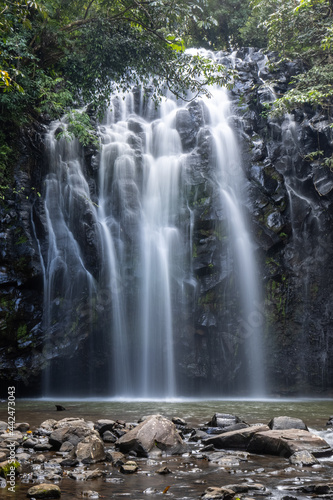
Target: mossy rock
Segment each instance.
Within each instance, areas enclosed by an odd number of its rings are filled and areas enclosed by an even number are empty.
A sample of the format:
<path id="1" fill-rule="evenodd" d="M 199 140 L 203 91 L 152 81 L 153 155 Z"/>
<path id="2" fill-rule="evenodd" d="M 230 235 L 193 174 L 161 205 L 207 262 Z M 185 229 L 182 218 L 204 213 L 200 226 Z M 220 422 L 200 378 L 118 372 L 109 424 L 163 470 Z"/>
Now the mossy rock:
<path id="1" fill-rule="evenodd" d="M 21 470 L 21 466 L 19 462 L 17 461 L 6 460 L 6 461 L 0 463 L 0 476 L 4 478 L 6 478 L 9 474 L 13 466 L 15 469 L 15 474 L 19 474 Z"/>
<path id="2" fill-rule="evenodd" d="M 45 483 L 44 483 L 33 486 L 29 489 L 26 495 L 30 498 L 42 499 L 47 498 L 47 499 L 54 498 L 60 498 L 61 494 L 61 490 L 60 489 L 57 485 Z"/>

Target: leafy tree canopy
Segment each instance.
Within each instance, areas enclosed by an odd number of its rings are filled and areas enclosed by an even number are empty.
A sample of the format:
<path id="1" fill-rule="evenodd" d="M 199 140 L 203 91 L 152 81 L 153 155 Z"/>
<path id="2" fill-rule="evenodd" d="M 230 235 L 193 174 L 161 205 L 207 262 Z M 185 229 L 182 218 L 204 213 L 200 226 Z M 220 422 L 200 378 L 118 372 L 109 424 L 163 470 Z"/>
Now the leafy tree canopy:
<path id="1" fill-rule="evenodd" d="M 319 105 L 327 109 L 331 106 L 333 94 L 333 0 L 269 0 L 252 0 L 251 5 L 261 29 L 266 30 L 269 49 L 277 51 L 283 59 L 302 59 L 305 69 L 304 74 L 295 77 L 290 90 L 277 102 L 276 109 L 279 113 L 307 103 L 315 106 Z"/>
<path id="2" fill-rule="evenodd" d="M 209 94 L 206 84 L 227 82 L 228 72 L 221 66 L 216 67 L 212 61 L 185 52 L 184 42 L 189 25 L 203 0 L 0 0 L 0 124 L 5 132 L 0 135 L 0 184 L 10 160 L 10 135 L 15 135 L 19 126 L 32 120 L 44 113 L 53 119 L 79 103 L 93 103 L 98 110 L 102 111 L 112 92 L 118 89 L 126 90 L 140 81 L 144 84 L 152 83 L 156 100 L 167 88 L 181 98 L 192 98 L 200 93 Z"/>

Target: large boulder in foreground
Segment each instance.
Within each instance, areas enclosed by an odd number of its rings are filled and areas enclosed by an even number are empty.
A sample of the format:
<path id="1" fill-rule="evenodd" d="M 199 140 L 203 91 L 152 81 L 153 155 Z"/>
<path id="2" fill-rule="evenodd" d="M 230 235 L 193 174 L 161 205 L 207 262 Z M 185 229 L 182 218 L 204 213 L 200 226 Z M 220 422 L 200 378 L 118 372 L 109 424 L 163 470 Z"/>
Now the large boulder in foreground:
<path id="1" fill-rule="evenodd" d="M 150 451 L 151 451 L 156 447 L 168 454 L 178 454 L 185 451 L 185 446 L 179 434 L 175 425 L 171 421 L 160 415 L 152 415 L 139 424 L 139 425 L 118 439 L 116 443 L 117 446 L 121 452 L 126 453 L 130 451 L 134 451 L 140 456 L 147 457 Z"/>
<path id="2" fill-rule="evenodd" d="M 268 454 L 289 457 L 297 452 L 308 451 L 314 456 L 324 456 L 331 455 L 333 450 L 325 440 L 320 437 L 305 430 L 291 429 L 285 430 L 271 430 L 264 432 L 255 433 L 252 437 L 247 448 L 248 452 L 259 454 Z"/>

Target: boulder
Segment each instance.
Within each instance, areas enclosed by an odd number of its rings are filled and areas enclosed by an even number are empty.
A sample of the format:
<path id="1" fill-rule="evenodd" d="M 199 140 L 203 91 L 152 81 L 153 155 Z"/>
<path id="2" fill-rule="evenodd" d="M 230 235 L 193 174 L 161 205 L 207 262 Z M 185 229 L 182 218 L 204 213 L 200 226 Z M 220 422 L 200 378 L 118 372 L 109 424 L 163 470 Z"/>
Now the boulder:
<path id="1" fill-rule="evenodd" d="M 254 434 L 253 435 L 248 445 L 247 450 L 251 453 L 278 455 L 288 457 L 297 452 L 308 451 L 315 456 L 328 456 L 332 454 L 332 449 L 326 441 L 320 437 L 305 430 L 291 429 L 285 430 L 271 430 L 263 432 L 261 431 Z"/>
<path id="2" fill-rule="evenodd" d="M 48 419 L 44 421 L 43 421 L 40 426 L 38 430 L 42 432 L 40 433 L 49 433 L 53 431 L 54 427 L 57 423 L 57 420 L 53 419 Z"/>
<path id="3" fill-rule="evenodd" d="M 105 431 L 102 436 L 103 441 L 109 443 L 115 443 L 117 441 L 117 437 L 110 431 Z"/>
<path id="4" fill-rule="evenodd" d="M 253 436 L 258 432 L 265 433 L 265 431 L 269 431 L 269 427 L 265 425 L 258 426 L 254 425 L 246 428 L 228 432 L 222 433 L 202 440 L 202 442 L 205 446 L 213 444 L 215 448 L 222 449 L 222 448 L 229 449 L 246 449 Z"/>
<path id="5" fill-rule="evenodd" d="M 175 454 L 182 453 L 185 449 L 183 441 L 179 435 L 176 426 L 169 420 L 160 415 L 152 415 L 146 419 L 136 427 L 118 439 L 116 445 L 120 451 L 126 453 L 130 451 L 135 451 L 138 456 L 143 456 L 147 457 L 150 451 L 156 446 L 168 454 Z"/>
<path id="6" fill-rule="evenodd" d="M 277 417 L 274 417 L 268 424 L 269 428 L 273 430 L 299 429 L 304 430 L 308 430 L 307 426 L 305 424 L 301 419 L 285 416 L 281 416 Z"/>
<path id="7" fill-rule="evenodd" d="M 38 439 L 36 438 L 32 438 L 32 437 L 23 441 L 23 448 L 35 448 L 36 445 L 40 444 Z"/>
<path id="8" fill-rule="evenodd" d="M 89 427 L 91 430 L 94 427 L 92 422 L 88 422 L 81 418 L 75 417 L 68 417 L 55 422 L 54 426 L 54 429 L 56 429 L 64 427 L 75 426 L 73 427 L 78 427 L 81 425 Z"/>
<path id="9" fill-rule="evenodd" d="M 101 436 L 107 431 L 112 431 L 116 425 L 116 422 L 112 420 L 106 419 L 100 419 L 95 423 L 94 428 L 99 432 Z"/>
<path id="10" fill-rule="evenodd" d="M 216 427 L 223 428 L 231 426 L 240 423 L 240 419 L 237 416 L 229 414 L 221 413 L 215 413 L 215 414 L 212 419 L 207 425 L 211 427 Z"/>
<path id="11" fill-rule="evenodd" d="M 34 486 L 28 489 L 27 496 L 31 498 L 41 499 L 46 498 L 60 498 L 61 494 L 61 490 L 60 489 L 57 485 L 45 483 L 43 483 Z"/>
<path id="12" fill-rule="evenodd" d="M 8 423 L 4 421 L 0 421 L 0 432 L 6 431 L 8 427 Z"/>
<path id="13" fill-rule="evenodd" d="M 14 429 L 21 432 L 27 432 L 30 428 L 30 424 L 25 422 L 21 422 L 23 423 L 16 423 Z"/>
<path id="14" fill-rule="evenodd" d="M 77 459 L 83 463 L 95 463 L 100 461 L 105 460 L 106 456 L 104 448 L 103 442 L 98 436 L 94 435 L 87 436 L 81 441 L 77 444 L 75 452 Z"/>
<path id="15" fill-rule="evenodd" d="M 112 452 L 108 452 L 108 460 L 111 461 L 114 466 L 119 466 L 124 464 L 126 459 L 124 454 L 120 452 L 116 451 L 110 451 Z"/>
<path id="16" fill-rule="evenodd" d="M 296 452 L 294 454 L 289 457 L 289 461 L 292 465 L 307 466 L 311 466 L 319 463 L 319 462 L 313 455 L 313 454 L 306 450 L 302 451 Z"/>
<path id="17" fill-rule="evenodd" d="M 86 422 L 82 420 L 75 420 L 77 421 L 61 425 L 58 424 L 54 427 L 58 427 L 49 435 L 49 442 L 53 447 L 54 449 L 59 450 L 61 446 L 64 442 L 68 441 L 74 445 L 81 441 L 86 437 L 92 435 L 99 437 L 98 432 L 92 429 L 91 425 Z"/>

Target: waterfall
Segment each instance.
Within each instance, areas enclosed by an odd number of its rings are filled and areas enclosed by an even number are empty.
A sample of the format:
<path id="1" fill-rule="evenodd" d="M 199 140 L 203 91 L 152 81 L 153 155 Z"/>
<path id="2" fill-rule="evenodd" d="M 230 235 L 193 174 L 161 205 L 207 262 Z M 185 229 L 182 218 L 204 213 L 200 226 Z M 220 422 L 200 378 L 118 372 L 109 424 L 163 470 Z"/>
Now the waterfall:
<path id="1" fill-rule="evenodd" d="M 225 88 L 214 91 L 213 99 L 206 103 L 210 113 L 210 123 L 216 147 L 216 176 L 221 191 L 222 201 L 228 213 L 230 243 L 230 250 L 235 254 L 235 273 L 238 277 L 238 285 L 240 296 L 242 334 L 247 353 L 246 382 L 245 387 L 252 396 L 263 396 L 265 392 L 265 381 L 263 365 L 262 326 L 263 321 L 258 309 L 260 298 L 258 283 L 258 273 L 254 256 L 254 250 L 246 224 L 241 201 L 246 195 L 244 191 L 245 181 L 239 151 L 239 146 L 234 133 L 228 121 L 231 115 L 230 102 Z"/>
<path id="2" fill-rule="evenodd" d="M 212 347 L 217 366 L 207 378 L 206 389 L 212 384 L 216 397 L 226 394 L 224 364 L 227 356 L 229 365 L 237 364 L 235 388 L 243 395 L 256 396 L 264 394 L 264 375 L 260 325 L 255 320 L 260 296 L 253 248 L 242 203 L 246 193 L 238 142 L 229 122 L 232 112 L 226 89 L 215 89 L 211 100 L 202 99 L 188 105 L 168 97 L 156 109 L 139 88 L 133 92 L 113 97 L 108 111 L 98 129 L 101 146 L 92 166 L 87 164 L 77 141 L 55 140 L 56 130 L 65 124 L 53 123 L 48 136 L 49 172 L 46 176 L 44 193 L 46 245 L 40 244 L 45 268 L 44 299 L 44 325 L 46 333 L 46 358 L 55 358 L 45 372 L 45 394 L 63 393 L 61 386 L 65 379 L 68 391 L 76 391 L 80 383 L 73 374 L 82 374 L 81 389 L 88 395 L 102 394 L 115 397 L 168 398 L 199 393 L 185 381 L 184 373 L 193 370 L 200 379 L 209 372 L 207 354 L 212 336 L 222 338 L 225 332 L 233 338 L 234 352 L 225 355 L 225 347 Z M 209 239 L 216 241 L 214 259 L 198 265 L 197 247 L 200 251 Z M 206 218 L 203 240 L 196 236 L 199 219 L 198 207 L 206 204 L 212 215 Z M 223 294 L 232 305 L 223 312 L 221 304 L 210 305 L 203 294 L 210 286 L 209 296 Z M 79 342 L 88 337 L 87 347 L 78 353 L 65 351 L 73 334 Z M 200 305 L 204 304 L 204 313 L 214 319 L 202 321 L 204 332 L 199 324 Z M 225 226 L 225 233 L 219 238 L 213 224 Z M 218 369 L 218 382 L 209 380 Z M 197 347 L 197 355 L 194 346 L 202 342 L 203 350 Z M 71 376 L 69 381 L 62 375 L 64 371 Z M 218 260 L 219 248 L 223 253 Z"/>

